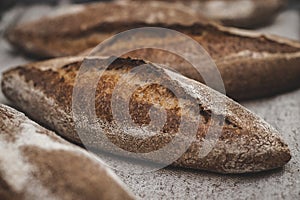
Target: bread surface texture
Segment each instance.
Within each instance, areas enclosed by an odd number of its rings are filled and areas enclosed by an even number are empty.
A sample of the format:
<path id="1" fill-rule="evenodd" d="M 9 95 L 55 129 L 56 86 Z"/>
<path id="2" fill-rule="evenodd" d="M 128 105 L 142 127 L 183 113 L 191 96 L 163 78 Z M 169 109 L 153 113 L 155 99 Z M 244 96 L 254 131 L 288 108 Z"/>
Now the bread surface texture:
<path id="1" fill-rule="evenodd" d="M 281 167 L 289 161 L 291 157 L 288 147 L 281 138 L 278 132 L 262 119 L 229 98 L 204 85 L 158 65 L 136 59 L 124 58 L 115 59 L 105 71 L 103 67 L 111 58 L 102 58 L 66 57 L 20 66 L 8 71 L 3 74 L 2 89 L 7 98 L 29 116 L 50 128 L 69 140 L 76 143 L 82 143 L 82 136 L 78 131 L 78 126 L 83 128 L 88 137 L 83 144 L 112 153 L 116 153 L 112 147 L 115 145 L 126 151 L 120 156 L 129 156 L 125 153 L 137 152 L 137 159 L 145 159 L 139 157 L 139 154 L 149 153 L 160 149 L 171 142 L 175 137 L 185 141 L 192 139 L 191 146 L 171 165 L 223 173 L 242 173 L 262 171 Z M 128 104 L 128 111 L 133 124 L 118 124 L 112 109 L 114 104 L 113 98 L 117 99 L 117 106 Z M 156 121 L 161 121 L 165 122 L 160 129 L 143 129 L 151 124 L 152 119 L 149 113 L 154 110 L 158 111 L 165 110 L 165 119 L 157 117 Z M 211 140 L 214 145 L 205 157 L 199 156 L 205 143 Z M 86 117 L 86 112 L 81 108 L 95 108 L 96 119 Z M 104 130 L 105 135 L 113 144 L 104 142 L 96 133 L 99 128 Z M 84 72 L 82 78 L 76 79 L 81 66 L 89 63 L 90 69 Z M 76 85 L 79 104 L 72 104 L 74 85 Z M 86 95 L 86 89 L 95 84 L 95 94 Z M 147 66 L 146 70 L 135 75 L 135 71 L 141 66 Z M 167 152 L 171 155 L 182 149 L 180 142 L 173 152 Z M 159 81 L 152 84 L 139 85 L 153 79 Z M 80 120 L 74 120 L 74 108 L 77 110 Z M 161 162 L 152 156 L 145 158 L 153 162 Z M 183 120 L 189 129 L 180 129 Z M 121 117 L 126 108 L 117 110 Z M 126 84 L 132 84 L 137 87 L 133 90 Z M 192 134 L 188 130 L 196 127 L 196 131 Z M 132 130 L 137 135 L 128 134 L 127 130 Z M 219 136 L 214 140 L 210 138 L 211 134 Z M 118 82 L 124 88 L 117 90 Z M 160 156 L 168 157 L 166 153 Z M 138 131 L 142 129 L 147 131 Z"/>
<path id="2" fill-rule="evenodd" d="M 59 199 L 63 200 L 80 199 L 104 199 L 108 200 L 113 199 L 136 199 L 119 179 L 100 159 L 80 148 L 66 141 L 52 132 L 42 127 L 29 119 L 22 113 L 14 109 L 4 105 L 0 105 L 0 146 L 1 150 L 0 157 L 0 199 L 6 200 L 45 199 Z"/>

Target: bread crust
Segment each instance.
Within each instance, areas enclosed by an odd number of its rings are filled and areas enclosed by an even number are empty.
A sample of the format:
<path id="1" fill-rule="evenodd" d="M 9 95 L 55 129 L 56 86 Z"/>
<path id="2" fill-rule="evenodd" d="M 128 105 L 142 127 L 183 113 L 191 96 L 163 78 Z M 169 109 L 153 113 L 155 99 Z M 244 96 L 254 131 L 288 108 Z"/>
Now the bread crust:
<path id="1" fill-rule="evenodd" d="M 97 119 L 106 129 L 105 133 L 113 143 L 129 152 L 145 153 L 158 149 L 169 143 L 177 132 L 181 117 L 187 118 L 189 123 L 199 118 L 199 125 L 195 140 L 186 152 L 171 165 L 223 173 L 239 173 L 256 172 L 281 167 L 290 160 L 291 156 L 287 146 L 280 137 L 277 131 L 260 118 L 227 97 L 211 89 L 204 85 L 164 68 L 141 60 L 118 58 L 104 74 L 97 86 L 95 104 Z M 49 127 L 72 142 L 81 143 L 81 140 L 76 131 L 72 110 L 72 95 L 76 75 L 83 61 L 84 57 L 69 57 L 56 59 L 43 62 L 29 64 L 8 71 L 3 74 L 2 89 L 6 97 L 32 118 Z M 167 76 L 165 82 L 177 89 L 178 93 L 184 96 L 185 105 L 191 105 L 194 101 L 199 107 L 199 112 L 193 113 L 192 118 L 188 118 L 178 104 L 178 99 L 169 91 L 158 85 L 154 85 L 144 88 L 139 88 L 132 96 L 129 106 L 131 116 L 135 123 L 141 126 L 149 126 L 149 107 L 158 105 L 167 111 L 167 119 L 162 131 L 156 132 L 155 136 L 142 140 L 126 134 L 122 131 L 122 127 L 116 126 L 111 105 L 112 94 L 120 77 L 136 67 L 147 63 L 150 68 Z M 221 127 L 221 134 L 214 147 L 207 156 L 200 158 L 199 154 L 206 137 L 207 131 L 211 127 Z M 111 152 L 113 147 L 109 144 L 101 144 L 101 140 L 92 137 L 90 145 Z M 121 102 L 124 96 L 131 92 L 125 89 L 117 94 Z M 106 59 L 90 58 L 91 63 L 105 62 Z M 83 90 L 92 82 L 86 82 L 79 85 Z M 91 72 L 88 76 L 90 81 L 98 73 Z M 92 123 L 89 128 L 95 131 L 97 127 Z M 224 107 L 218 107 L 216 102 L 223 102 Z M 186 136 L 180 132 L 180 136 L 183 140 L 187 140 Z M 145 72 L 143 76 L 153 76 Z M 82 96 L 83 101 L 90 97 Z M 220 121 L 218 117 L 224 118 L 224 122 Z M 150 160 L 156 163 L 156 159 Z M 211 116 L 218 116 L 217 119 Z M 158 102 L 153 100 L 158 98 Z M 126 129 L 131 129 L 125 125 Z"/>
<path id="2" fill-rule="evenodd" d="M 31 54 L 43 57 L 53 57 L 73 55 L 96 45 L 108 37 L 122 31 L 134 28 L 148 26 L 157 26 L 159 27 L 168 25 L 179 24 L 189 26 L 195 23 L 202 22 L 210 22 L 207 18 L 187 7 L 180 5 L 175 5 L 167 3 L 150 1 L 131 3 L 133 2 L 121 2 L 90 3 L 92 4 L 70 6 L 68 9 L 73 12 L 59 12 L 59 14 L 54 13 L 48 17 L 43 18 L 37 21 L 21 24 L 7 32 L 6 36 L 11 43 L 19 49 L 27 51 Z M 94 34 L 95 31 L 101 33 L 99 34 Z"/>
<path id="3" fill-rule="evenodd" d="M 65 200 L 78 199 L 136 199 L 128 190 L 115 174 L 109 169 L 105 165 L 100 159 L 80 148 L 71 144 L 47 129 L 43 128 L 29 119 L 23 114 L 7 106 L 0 105 L 0 144 L 1 148 L 0 163 L 0 199 L 63 199 Z"/>

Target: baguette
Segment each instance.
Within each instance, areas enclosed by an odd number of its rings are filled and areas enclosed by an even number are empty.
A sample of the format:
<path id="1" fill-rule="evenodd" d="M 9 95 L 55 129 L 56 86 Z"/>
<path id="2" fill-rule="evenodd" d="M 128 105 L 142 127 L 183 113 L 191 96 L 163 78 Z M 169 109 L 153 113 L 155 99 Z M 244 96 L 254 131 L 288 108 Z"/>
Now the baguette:
<path id="1" fill-rule="evenodd" d="M 43 58 L 75 55 L 87 49 L 92 48 L 117 33 L 130 29 L 146 26 L 153 26 L 164 27 L 177 30 L 191 36 L 205 48 L 212 57 L 217 56 L 217 58 L 230 54 L 236 54 L 245 50 L 249 50 L 257 52 L 284 53 L 296 52 L 300 50 L 292 45 L 282 42 L 280 38 L 274 38 L 267 35 L 254 34 L 250 32 L 223 27 L 214 22 L 208 20 L 202 16 L 187 8 L 176 4 L 151 1 L 130 3 L 126 1 L 120 1 L 122 2 L 98 3 L 83 5 L 70 6 L 69 11 L 62 14 L 46 17 L 36 21 L 20 24 L 6 32 L 6 36 L 12 45 L 30 54 Z"/>
<path id="2" fill-rule="evenodd" d="M 44 58 L 74 55 L 97 45 L 104 40 L 113 35 L 119 32 L 134 28 L 148 26 L 162 26 L 178 24 L 189 26 L 195 23 L 204 22 L 213 22 L 207 19 L 200 14 L 185 6 L 167 3 L 161 3 L 149 1 L 132 3 L 130 2 L 115 2 L 95 3 L 80 5 L 74 5 L 49 14 L 49 16 L 36 21 L 20 24 L 10 30 L 7 31 L 6 36 L 10 43 L 17 48 L 35 56 Z"/>
<path id="3" fill-rule="evenodd" d="M 1 129 L 0 136 L 0 146 L 1 150 L 0 159 L 0 199 L 4 199 L 8 200 L 12 199 L 59 199 L 63 200 L 80 199 L 103 199 L 107 200 L 114 199 L 136 199 L 126 188 L 112 171 L 106 167 L 102 161 L 78 147 L 71 144 L 56 135 L 52 132 L 42 127 L 30 120 L 21 113 L 4 105 L 0 105 L 0 125 Z"/>
<path id="4" fill-rule="evenodd" d="M 228 28 L 195 16 L 189 9 L 179 10 L 175 17 L 171 17 L 174 5 L 170 7 L 164 6 L 155 2 L 143 2 L 146 6 L 141 6 L 137 3 L 99 3 L 76 7 L 71 13 L 49 18 L 18 26 L 8 32 L 7 37 L 14 46 L 27 52 L 42 57 L 52 57 L 77 55 L 89 48 L 93 48 L 104 40 L 120 31 L 141 26 L 161 26 L 179 31 L 189 36 L 203 46 L 216 63 L 224 81 L 226 91 L 228 96 L 238 101 L 271 96 L 298 88 L 300 84 L 299 74 L 300 54 L 300 42 L 290 40 L 275 36 L 268 35 L 232 28 Z M 128 55 L 158 63 L 170 65 L 179 72 L 190 78 L 203 82 L 203 80 L 184 60 L 165 53 L 161 55 L 156 51 L 148 50 Z M 175 38 L 164 36 L 162 39 L 165 45 L 173 45 L 175 49 L 178 43 Z M 151 10 L 162 11 L 167 16 L 160 18 L 150 17 L 161 12 L 150 12 Z M 115 8 L 117 15 L 106 14 L 107 8 Z M 152 40 L 146 43 L 150 45 L 158 41 Z M 146 7 L 148 12 L 142 12 Z M 97 12 L 104 9 L 104 13 Z M 140 12 L 132 12 L 136 9 Z M 157 5 L 162 6 L 157 9 Z M 127 13 L 135 13 L 130 15 Z"/>
<path id="5" fill-rule="evenodd" d="M 178 4 L 184 4 L 184 5 L 192 8 L 207 17 L 221 22 L 224 26 L 232 26 L 242 28 L 254 28 L 272 23 L 271 22 L 275 19 L 279 12 L 285 8 L 287 4 L 287 0 L 157 0 L 164 2 L 170 2 Z M 129 0 L 132 1 L 142 1 L 140 0 Z"/>
<path id="6" fill-rule="evenodd" d="M 84 144 L 89 147 L 103 150 L 110 153 L 117 153 L 110 144 L 98 138 L 94 134 L 99 128 L 94 121 L 90 121 L 88 126 L 82 124 L 86 118 L 82 113 L 83 120 L 74 121 L 72 110 L 72 97 L 76 76 L 82 63 L 89 62 L 91 71 L 86 72 L 83 80 L 78 82 L 79 92 L 79 99 L 86 100 L 91 96 L 84 93 L 93 83 L 98 74 L 104 72 L 98 83 L 95 95 L 95 103 L 84 103 L 84 108 L 88 105 L 95 105 L 96 113 L 96 119 L 112 143 L 129 152 L 145 153 L 154 151 L 163 147 L 177 134 L 184 141 L 192 139 L 193 140 L 187 151 L 171 164 L 177 166 L 221 173 L 242 173 L 262 171 L 281 167 L 290 160 L 291 156 L 288 147 L 282 140 L 276 130 L 259 117 L 230 99 L 200 83 L 162 67 L 142 60 L 118 58 L 104 71 L 102 63 L 106 63 L 110 59 L 97 57 L 84 59 L 83 57 L 66 57 L 20 66 L 3 73 L 2 89 L 6 97 L 33 119 L 54 130 L 62 136 L 75 143 L 82 143 L 81 138 L 77 131 L 75 122 L 87 132 L 91 132 Z M 150 134 L 155 134 L 147 139 L 140 139 L 147 133 L 139 131 L 135 132 L 136 136 L 126 134 L 125 130 L 132 130 L 132 124 L 117 125 L 112 112 L 112 95 L 118 82 L 122 75 L 126 83 L 140 84 L 142 78 L 153 78 L 154 74 L 160 74 L 158 80 L 175 89 L 179 95 L 178 99 L 166 86 L 156 84 L 140 87 L 134 91 L 130 89 L 117 90 L 118 106 L 123 105 L 128 94 L 132 94 L 129 103 L 129 113 L 135 124 L 141 127 L 147 126 L 150 122 L 149 113 L 150 106 L 156 109 L 163 109 L 167 112 L 166 122 L 162 129 L 150 130 Z M 199 156 L 204 143 L 207 139 L 209 127 L 213 127 L 213 134 L 218 134 L 215 130 L 219 128 L 221 133 L 211 151 L 203 157 Z M 195 136 L 188 135 L 178 130 L 182 118 L 192 124 L 189 129 L 196 127 Z M 131 78 L 127 76 L 134 72 L 127 72 L 135 69 L 144 64 L 155 73 L 146 71 Z M 191 106 L 194 102 L 199 111 L 189 111 L 193 114 L 188 115 L 178 103 L 180 99 L 184 101 L 184 105 Z M 136 156 L 137 159 L 147 159 L 152 162 L 161 162 L 153 157 L 142 158 Z M 171 151 L 169 154 L 163 153 L 161 158 L 165 158 L 176 153 Z M 120 156 L 131 156 L 123 152 Z M 224 107 L 217 106 L 221 101 Z M 79 104 L 73 108 L 82 108 Z M 117 110 L 122 113 L 124 109 Z M 192 125 L 194 121 L 198 125 Z M 181 148 L 180 144 L 176 150 Z M 224 117 L 224 122 L 220 119 Z"/>

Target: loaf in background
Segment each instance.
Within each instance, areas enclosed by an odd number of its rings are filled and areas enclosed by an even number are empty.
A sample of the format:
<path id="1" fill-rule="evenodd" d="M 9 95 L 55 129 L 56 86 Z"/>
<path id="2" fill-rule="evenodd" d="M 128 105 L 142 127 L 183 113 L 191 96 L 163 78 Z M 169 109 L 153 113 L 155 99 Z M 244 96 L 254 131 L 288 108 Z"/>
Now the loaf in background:
<path id="1" fill-rule="evenodd" d="M 214 23 L 193 10 L 185 6 L 161 2 L 143 1 L 145 2 L 103 2 L 69 6 L 68 8 L 59 9 L 50 13 L 40 20 L 19 24 L 6 32 L 6 38 L 10 41 L 13 46 L 30 54 L 43 58 L 55 57 L 73 55 L 89 48 L 97 45 L 102 41 L 119 32 L 134 28 L 148 26 L 156 26 L 160 27 L 170 25 L 178 24 L 188 26 L 202 21 Z"/>

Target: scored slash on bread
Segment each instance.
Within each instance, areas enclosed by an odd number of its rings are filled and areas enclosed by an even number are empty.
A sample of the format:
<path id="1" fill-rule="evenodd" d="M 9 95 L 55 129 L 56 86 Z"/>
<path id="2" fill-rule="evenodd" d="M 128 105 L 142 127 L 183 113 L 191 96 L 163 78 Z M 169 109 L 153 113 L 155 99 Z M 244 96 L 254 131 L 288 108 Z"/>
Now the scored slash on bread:
<path id="1" fill-rule="evenodd" d="M 88 49 L 93 48 L 108 38 L 122 31 L 143 26 L 156 26 L 168 28 L 179 31 L 189 36 L 200 44 L 206 50 L 216 63 L 224 82 L 227 95 L 236 100 L 245 100 L 266 97 L 298 88 L 300 83 L 300 46 L 299 42 L 264 34 L 221 26 L 202 17 L 194 11 L 171 3 L 146 1 L 147 2 L 126 2 L 97 3 L 72 7 L 72 12 L 46 18 L 36 21 L 18 25 L 14 28 L 8 31 L 6 35 L 8 39 L 15 47 L 40 57 L 55 57 L 77 55 Z M 190 78 L 203 82 L 202 78 L 191 67 L 183 58 L 175 57 L 168 53 L 160 53 L 156 50 L 149 49 L 129 54 L 129 56 L 171 66 L 179 72 Z M 166 36 L 162 36 L 165 45 L 177 46 L 180 41 Z M 157 42 L 152 40 L 144 43 L 151 44 Z M 122 44 L 118 44 L 117 48 L 122 48 Z"/>
<path id="2" fill-rule="evenodd" d="M 66 200 L 77 199 L 103 199 L 107 200 L 112 199 L 135 199 L 135 197 L 129 192 L 125 186 L 113 172 L 100 160 L 93 155 L 78 147 L 73 145 L 59 137 L 54 133 L 40 126 L 26 117 L 25 115 L 7 106 L 0 105 L 0 148 L 1 152 L 0 157 L 0 199 L 62 199 Z"/>
<path id="3" fill-rule="evenodd" d="M 185 153 L 171 165 L 223 173 L 241 173 L 262 171 L 281 167 L 289 161 L 291 157 L 288 147 L 282 140 L 276 130 L 259 117 L 232 100 L 200 83 L 154 64 L 141 60 L 117 58 L 105 72 L 98 63 L 108 62 L 107 58 L 100 58 L 66 57 L 20 66 L 3 73 L 2 90 L 8 99 L 33 119 L 47 126 L 72 142 L 81 143 L 80 137 L 76 131 L 72 110 L 72 97 L 76 77 L 83 62 L 89 62 L 91 71 L 86 72 L 86 78 L 76 86 L 82 90 L 82 102 L 94 97 L 97 120 L 105 131 L 105 135 L 109 138 L 112 143 L 129 152 L 135 152 L 142 153 L 154 151 L 168 144 L 177 133 L 184 140 L 193 138 L 193 142 Z M 141 127 L 149 125 L 150 121 L 149 114 L 151 107 L 164 109 L 167 113 L 165 123 L 162 129 L 153 131 L 154 135 L 146 139 L 126 134 L 122 130 L 131 130 L 131 124 L 117 126 L 112 112 L 112 97 L 119 80 L 125 77 L 125 83 L 139 84 L 141 78 L 154 75 L 146 70 L 141 74 L 135 74 L 133 79 L 127 80 L 129 72 L 145 64 L 155 73 L 160 73 L 159 82 L 164 82 L 176 89 L 187 106 L 195 103 L 199 108 L 199 112 L 192 112 L 189 118 L 179 104 L 178 99 L 173 93 L 162 85 L 156 84 L 142 86 L 133 92 L 128 89 L 118 90 L 117 97 L 122 104 L 127 95 L 130 94 L 129 113 L 135 124 Z M 204 157 L 199 156 L 210 127 L 220 129 L 220 135 L 211 151 Z M 198 129 L 193 137 L 177 130 L 182 116 L 187 121 L 197 119 Z M 85 145 L 97 148 L 113 153 L 112 146 L 92 137 L 90 142 Z M 84 96 L 86 89 L 95 83 L 97 87 L 94 96 Z M 91 82 L 99 71 L 103 73 L 98 83 Z M 87 129 L 94 131 L 97 127 L 92 122 Z M 217 106 L 222 101 L 223 108 Z M 142 132 L 136 132 L 140 136 L 144 136 Z M 156 162 L 157 160 L 149 158 L 150 161 Z M 224 118 L 224 122 L 220 121 L 219 118 Z"/>

